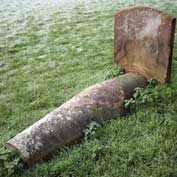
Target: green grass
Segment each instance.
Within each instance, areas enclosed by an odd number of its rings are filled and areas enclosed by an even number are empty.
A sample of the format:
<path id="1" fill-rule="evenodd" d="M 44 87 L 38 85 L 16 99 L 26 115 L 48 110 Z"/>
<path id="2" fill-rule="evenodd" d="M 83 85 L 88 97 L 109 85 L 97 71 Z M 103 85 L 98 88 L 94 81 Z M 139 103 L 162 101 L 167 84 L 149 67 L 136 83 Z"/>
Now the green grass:
<path id="1" fill-rule="evenodd" d="M 0 30 L 0 145 L 0 176 L 34 176 L 38 177 L 69 176 L 94 176 L 147 177 L 173 177 L 177 176 L 177 73 L 177 37 L 175 41 L 172 72 L 172 83 L 168 85 L 151 88 L 147 94 L 149 98 L 143 103 L 136 101 L 130 109 L 131 113 L 124 118 L 119 118 L 106 123 L 95 130 L 91 137 L 80 145 L 73 146 L 72 148 L 59 150 L 51 161 L 46 162 L 35 165 L 32 169 L 24 169 L 22 165 L 16 157 L 9 154 L 4 148 L 4 143 L 9 139 L 42 117 L 85 88 L 91 85 L 104 80 L 107 76 L 107 72 L 114 67 L 113 62 L 113 15 L 121 8 L 126 6 L 133 5 L 133 1 L 128 1 L 124 0 L 119 3 L 115 0 L 111 1 L 107 1 L 89 0 L 87 5 L 83 0 L 76 2 L 72 1 L 61 7 L 57 5 L 52 5 L 47 1 L 35 2 L 26 0 L 21 4 L 20 9 L 17 1 L 13 0 L 11 4 L 10 1 L 4 1 L 0 7 Z M 154 6 L 166 11 L 172 15 L 176 16 L 177 1 L 160 1 L 146 0 L 144 4 L 150 6 Z M 141 4 L 140 0 L 135 3 Z"/>

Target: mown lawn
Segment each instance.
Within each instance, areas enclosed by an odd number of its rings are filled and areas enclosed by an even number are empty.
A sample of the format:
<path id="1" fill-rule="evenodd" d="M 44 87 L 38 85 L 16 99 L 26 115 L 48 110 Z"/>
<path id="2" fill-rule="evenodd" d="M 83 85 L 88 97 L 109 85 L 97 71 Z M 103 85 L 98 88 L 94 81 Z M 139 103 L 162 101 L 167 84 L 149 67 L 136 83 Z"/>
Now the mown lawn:
<path id="1" fill-rule="evenodd" d="M 145 5 L 158 8 L 164 10 L 172 15 L 177 16 L 177 0 L 144 0 L 144 2 L 136 0 L 120 0 L 122 1 L 114 0 L 110 1 L 102 0 L 77 0 L 49 1 L 45 0 L 41 1 L 27 0 L 21 1 L 13 0 L 1 1 L 0 10 L 0 176 L 46 177 L 61 176 L 93 176 L 97 177 L 101 176 L 110 177 L 115 176 L 126 177 L 173 177 L 177 176 L 177 59 L 177 35 L 175 41 L 172 70 L 172 82 L 168 85 L 151 88 L 144 92 L 146 96 L 142 96 L 135 98 L 135 103 L 130 105 L 130 114 L 123 118 L 116 119 L 102 125 L 95 130 L 94 127 L 90 136 L 86 138 L 81 145 L 72 146 L 72 148 L 59 150 L 56 154 L 53 160 L 35 165 L 32 169 L 25 169 L 17 157 L 13 156 L 4 148 L 4 144 L 7 140 L 39 119 L 85 88 L 91 85 L 104 80 L 108 72 L 114 67 L 113 60 L 113 15 L 121 8 L 132 5 Z"/>

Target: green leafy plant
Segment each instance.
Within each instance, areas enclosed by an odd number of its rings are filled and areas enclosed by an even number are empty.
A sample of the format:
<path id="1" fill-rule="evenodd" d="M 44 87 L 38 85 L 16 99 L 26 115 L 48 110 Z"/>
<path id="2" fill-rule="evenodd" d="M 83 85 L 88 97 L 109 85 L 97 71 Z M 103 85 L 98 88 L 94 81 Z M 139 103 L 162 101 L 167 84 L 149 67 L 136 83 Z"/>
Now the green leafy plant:
<path id="1" fill-rule="evenodd" d="M 137 107 L 146 103 L 151 103 L 156 99 L 158 98 L 158 92 L 156 92 L 156 91 L 152 89 L 155 88 L 157 84 L 156 81 L 151 79 L 152 80 L 148 80 L 148 84 L 147 88 L 135 88 L 134 91 L 133 97 L 128 100 L 125 100 L 124 104 L 125 108 L 132 110 L 136 109 Z"/>
<path id="2" fill-rule="evenodd" d="M 153 87 L 157 86 L 157 81 L 153 79 L 149 79 L 151 80 L 148 80 L 148 88 L 155 88 Z"/>
<path id="3" fill-rule="evenodd" d="M 125 72 L 125 71 L 124 67 L 120 67 L 116 68 L 114 67 L 110 69 L 106 72 L 105 80 L 120 76 L 121 74 L 122 76 Z"/>
<path id="4" fill-rule="evenodd" d="M 23 164 L 21 159 L 17 154 L 13 153 L 8 150 L 4 148 L 0 148 L 0 170 L 2 171 L 1 175 L 6 176 L 11 176 L 21 169 L 23 168 Z"/>
<path id="5" fill-rule="evenodd" d="M 96 122 L 95 123 L 94 121 L 90 123 L 86 129 L 84 129 L 84 140 L 87 141 L 93 137 L 93 135 L 95 135 L 97 128 L 99 128 L 101 125 Z"/>

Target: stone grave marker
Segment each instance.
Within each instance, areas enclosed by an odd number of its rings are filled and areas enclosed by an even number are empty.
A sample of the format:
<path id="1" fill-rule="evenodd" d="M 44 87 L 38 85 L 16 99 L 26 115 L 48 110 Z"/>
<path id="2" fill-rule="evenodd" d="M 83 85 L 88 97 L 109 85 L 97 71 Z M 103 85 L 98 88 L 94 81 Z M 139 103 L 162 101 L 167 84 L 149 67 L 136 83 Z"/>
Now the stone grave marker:
<path id="1" fill-rule="evenodd" d="M 174 17 L 170 16 L 163 12 L 152 8 L 146 7 L 134 7 L 120 11 L 115 15 L 114 38 L 114 51 L 115 61 L 118 66 L 124 66 L 127 72 L 136 72 L 144 76 L 148 79 L 152 78 L 156 80 L 161 83 L 165 83 L 170 81 L 170 74 L 172 55 L 173 43 L 175 28 L 175 24 L 176 20 Z"/>

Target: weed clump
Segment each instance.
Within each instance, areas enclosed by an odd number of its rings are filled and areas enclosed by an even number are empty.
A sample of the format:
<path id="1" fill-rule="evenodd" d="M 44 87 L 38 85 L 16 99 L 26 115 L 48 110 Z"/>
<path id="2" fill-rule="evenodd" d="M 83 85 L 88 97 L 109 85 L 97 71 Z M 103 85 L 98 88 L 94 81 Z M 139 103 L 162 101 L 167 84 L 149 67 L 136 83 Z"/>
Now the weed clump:
<path id="1" fill-rule="evenodd" d="M 95 136 L 96 130 L 100 127 L 102 126 L 98 123 L 93 121 L 94 122 L 92 122 L 88 125 L 86 129 L 83 130 L 84 134 L 84 141 L 86 141 L 86 142 L 92 138 L 93 138 L 94 134 Z"/>
<path id="2" fill-rule="evenodd" d="M 105 80 L 120 76 L 121 75 L 125 74 L 125 70 L 124 67 L 120 67 L 116 68 L 114 67 L 108 70 L 107 71 L 104 78 Z"/>
<path id="3" fill-rule="evenodd" d="M 141 106 L 146 103 L 147 104 L 151 104 L 158 99 L 159 95 L 159 94 L 156 88 L 157 85 L 156 81 L 151 79 L 152 80 L 148 80 L 148 86 L 145 88 L 140 88 L 138 87 L 134 89 L 134 93 L 132 98 L 129 99 L 124 101 L 124 104 L 125 108 L 129 109 L 131 111 L 135 111 L 137 107 Z"/>
<path id="4" fill-rule="evenodd" d="M 3 176 L 7 176 L 11 177 L 12 175 L 16 174 L 17 170 L 19 173 L 23 167 L 22 159 L 16 154 L 11 152 L 8 150 L 2 147 L 1 149 L 0 147 L 0 167 L 1 175 Z"/>

